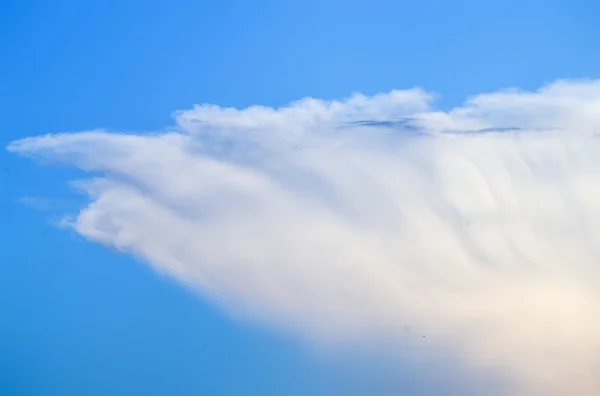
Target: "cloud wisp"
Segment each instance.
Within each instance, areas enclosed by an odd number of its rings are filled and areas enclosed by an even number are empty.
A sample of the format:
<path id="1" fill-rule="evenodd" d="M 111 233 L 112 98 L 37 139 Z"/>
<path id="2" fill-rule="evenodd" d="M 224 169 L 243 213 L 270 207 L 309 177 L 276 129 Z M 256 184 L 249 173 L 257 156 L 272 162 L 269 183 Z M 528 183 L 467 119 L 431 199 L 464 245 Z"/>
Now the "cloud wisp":
<path id="1" fill-rule="evenodd" d="M 11 143 L 7 149 L 20 154 L 71 164 L 96 175 L 75 185 L 90 197 L 90 203 L 68 224 L 87 239 L 133 254 L 160 271 L 184 283 L 231 312 L 294 333 L 319 344 L 352 346 L 356 340 L 377 341 L 403 352 L 404 348 L 430 355 L 450 350 L 466 367 L 506 375 L 522 395 L 597 395 L 600 391 L 600 169 L 600 81 L 559 81 L 532 92 L 509 90 L 474 96 L 461 106 L 445 112 L 432 108 L 432 94 L 419 90 L 394 91 L 370 97 L 357 94 L 343 101 L 300 100 L 280 109 L 256 106 L 241 110 L 204 104 L 175 114 L 177 127 L 161 134 L 125 134 L 94 131 L 27 138 Z M 404 339 L 407 325 L 428 336 L 410 346 Z"/>

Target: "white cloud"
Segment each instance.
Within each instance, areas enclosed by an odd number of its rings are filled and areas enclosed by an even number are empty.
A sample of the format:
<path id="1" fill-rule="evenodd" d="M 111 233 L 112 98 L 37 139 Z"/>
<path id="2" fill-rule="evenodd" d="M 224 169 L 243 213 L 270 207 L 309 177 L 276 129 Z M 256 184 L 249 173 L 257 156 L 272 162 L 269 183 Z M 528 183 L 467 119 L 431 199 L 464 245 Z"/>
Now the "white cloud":
<path id="1" fill-rule="evenodd" d="M 451 349 L 458 352 L 466 366 L 509 376 L 522 395 L 596 395 L 600 393 L 600 142 L 595 132 L 600 118 L 600 81 L 560 81 L 533 92 L 513 90 L 475 96 L 462 106 L 445 113 L 432 108 L 430 94 L 419 90 L 397 91 L 372 97 L 357 95 L 339 103 L 306 98 L 283 108 L 253 107 L 241 110 L 204 105 L 176 114 L 177 129 L 158 135 L 128 135 L 96 131 L 28 138 L 11 143 L 9 150 L 26 155 L 70 163 L 100 176 L 78 184 L 93 199 L 71 224 L 85 238 L 137 255 L 160 271 L 178 279 L 229 310 L 300 335 L 321 344 L 349 345 L 356 340 L 378 340 L 403 353 L 406 324 L 428 336 L 409 345 L 426 355 Z"/>

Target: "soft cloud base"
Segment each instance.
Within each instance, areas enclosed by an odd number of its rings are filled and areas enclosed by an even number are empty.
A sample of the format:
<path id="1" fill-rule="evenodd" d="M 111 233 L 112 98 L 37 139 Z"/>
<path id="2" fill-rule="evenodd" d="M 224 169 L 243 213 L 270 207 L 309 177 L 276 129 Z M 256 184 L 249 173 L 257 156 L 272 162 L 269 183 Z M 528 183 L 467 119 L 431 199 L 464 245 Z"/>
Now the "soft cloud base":
<path id="1" fill-rule="evenodd" d="M 92 200 L 69 224 L 86 238 L 136 255 L 161 272 L 178 279 L 232 312 L 294 333 L 322 345 L 352 345 L 357 340 L 378 340 L 403 353 L 407 349 L 431 356 L 451 350 L 467 368 L 507 375 L 522 395 L 599 395 L 600 383 L 600 141 L 596 133 L 600 120 L 600 81 L 561 81 L 532 92 L 511 90 L 477 96 L 447 113 L 431 108 L 431 95 L 419 90 L 397 91 L 372 97 L 356 95 L 340 103 L 306 99 L 278 109 L 257 106 L 242 110 L 203 105 L 176 114 L 177 129 L 157 135 L 123 134 L 95 131 L 28 138 L 11 143 L 9 151 L 69 163 L 100 176 L 77 184 Z M 407 326 L 422 337 L 407 338 Z"/>

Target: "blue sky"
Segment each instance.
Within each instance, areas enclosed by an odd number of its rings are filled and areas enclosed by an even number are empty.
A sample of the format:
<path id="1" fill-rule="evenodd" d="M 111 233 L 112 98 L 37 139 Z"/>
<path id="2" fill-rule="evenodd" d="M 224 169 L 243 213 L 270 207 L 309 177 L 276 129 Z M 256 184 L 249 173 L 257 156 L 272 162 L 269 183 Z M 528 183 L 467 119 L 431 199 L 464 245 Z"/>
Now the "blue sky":
<path id="1" fill-rule="evenodd" d="M 594 50 L 600 29 L 595 18 L 599 6 L 591 1 L 506 1 L 493 3 L 477 1 L 286 1 L 105 1 L 0 1 L 0 106 L 2 118 L 0 141 L 4 147 L 16 139 L 48 133 L 84 131 L 99 128 L 122 131 L 157 131 L 174 124 L 172 112 L 204 103 L 238 107 L 254 105 L 279 106 L 307 96 L 328 100 L 346 97 L 355 92 L 371 95 L 396 89 L 419 87 L 439 93 L 439 108 L 446 109 L 460 104 L 469 96 L 515 86 L 530 90 L 560 78 L 600 78 L 600 53 Z M 82 177 L 82 172 L 66 167 L 46 167 L 3 150 L 0 154 L 0 380 L 0 394 L 9 396 L 132 395 L 335 395 L 398 394 L 398 388 L 418 394 L 432 390 L 425 379 L 432 372 L 418 373 L 398 362 L 400 376 L 366 372 L 359 361 L 342 367 L 322 361 L 290 336 L 239 322 L 208 302 L 128 256 L 89 242 L 74 232 L 54 226 L 62 214 L 75 212 L 86 201 L 71 192 L 68 181 Z M 42 209 L 23 201 L 22 197 L 44 197 Z M 450 369 L 434 371 L 453 383 Z"/>

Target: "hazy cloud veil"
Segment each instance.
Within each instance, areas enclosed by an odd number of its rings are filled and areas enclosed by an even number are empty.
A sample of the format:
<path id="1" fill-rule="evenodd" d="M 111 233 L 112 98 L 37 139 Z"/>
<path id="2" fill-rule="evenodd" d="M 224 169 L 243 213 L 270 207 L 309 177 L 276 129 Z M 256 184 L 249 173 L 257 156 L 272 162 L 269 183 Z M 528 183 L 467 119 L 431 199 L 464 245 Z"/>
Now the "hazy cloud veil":
<path id="1" fill-rule="evenodd" d="M 420 90 L 395 91 L 370 97 L 355 94 L 343 102 L 304 99 L 278 109 L 256 106 L 241 110 L 204 105 L 176 113 L 177 127 L 160 134 L 124 134 L 95 131 L 27 138 L 10 144 L 9 151 L 69 163 L 95 174 L 96 178 L 77 183 L 92 199 L 71 223 L 73 228 L 88 239 L 137 255 L 160 271 L 181 280 L 228 309 L 325 344 L 374 339 L 401 346 L 407 323 L 427 335 L 419 347 L 427 354 L 447 348 L 458 352 L 465 365 L 508 375 L 523 395 L 600 395 L 600 139 L 600 81 L 560 81 L 533 92 L 510 90 L 474 96 L 462 106 L 445 113 L 432 108 L 431 95 Z"/>

